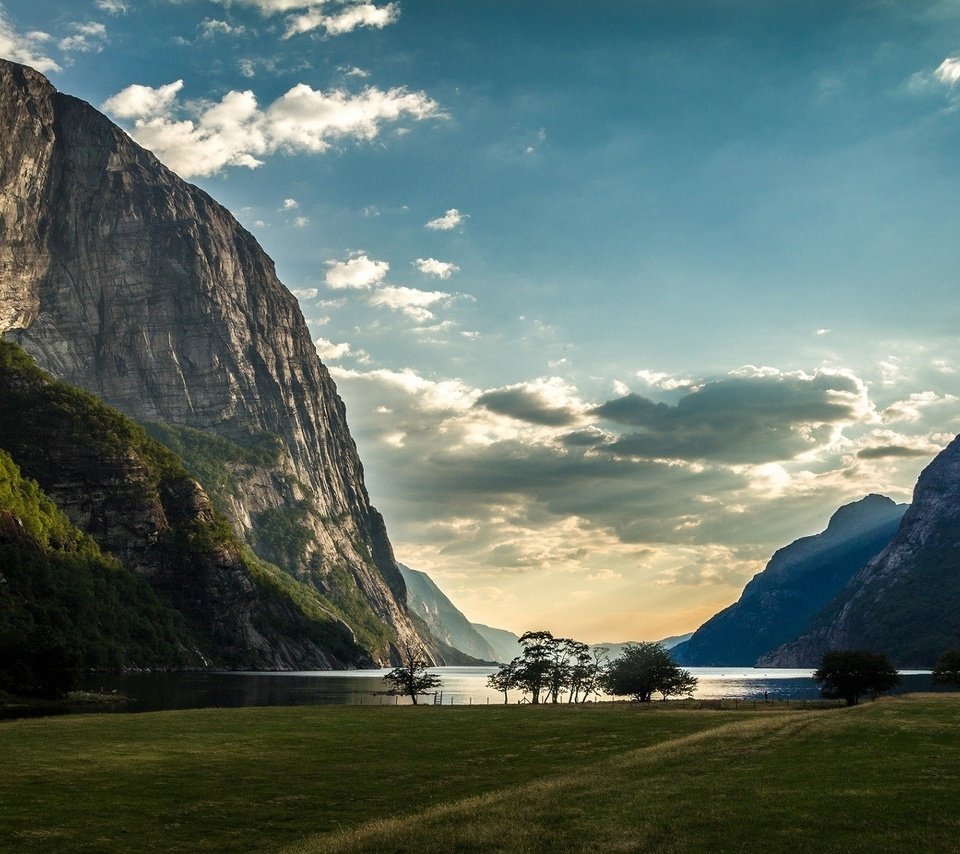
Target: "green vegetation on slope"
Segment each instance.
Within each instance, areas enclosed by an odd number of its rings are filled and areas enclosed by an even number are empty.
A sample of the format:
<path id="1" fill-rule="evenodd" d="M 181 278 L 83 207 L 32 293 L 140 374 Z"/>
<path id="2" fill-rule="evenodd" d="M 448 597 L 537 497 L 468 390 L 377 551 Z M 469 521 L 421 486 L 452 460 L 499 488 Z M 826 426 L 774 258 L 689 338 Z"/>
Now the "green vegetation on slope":
<path id="1" fill-rule="evenodd" d="M 145 581 L 125 570 L 114 558 L 104 555 L 92 539 L 72 525 L 34 481 L 24 479 L 9 455 L 0 449 L 0 689 L 16 693 L 55 694 L 69 687 L 76 668 L 181 667 L 196 660 L 188 650 L 191 642 L 181 616 L 163 604 Z"/>
<path id="2" fill-rule="evenodd" d="M 322 664 L 311 644 L 345 664 L 359 664 L 370 660 L 341 621 L 339 612 L 314 590 L 257 557 L 239 541 L 223 516 L 211 508 L 177 455 L 147 435 L 142 427 L 90 394 L 48 377 L 18 345 L 0 340 L 0 387 L 5 403 L 0 409 L 0 445 L 25 472 L 57 496 L 86 504 L 85 514 L 97 522 L 91 533 L 123 548 L 151 568 L 150 579 L 162 602 L 183 614 L 194 643 L 212 662 L 224 666 L 254 667 L 272 664 L 271 652 L 264 653 L 264 642 L 288 653 L 293 647 L 303 650 L 305 666 Z M 45 587 L 34 591 L 42 600 L 53 594 Z M 262 637 L 251 641 L 247 628 L 251 628 Z"/>
<path id="3" fill-rule="evenodd" d="M 219 710 L 27 720 L 0 724 L 0 747 L 5 773 L 0 776 L 0 848 L 21 851 L 271 851 L 598 851 L 953 851 L 960 825 L 955 806 L 960 787 L 960 697 L 932 696 L 885 700 L 848 710 L 740 713 L 681 709 L 670 703 L 532 707 L 319 707 Z"/>

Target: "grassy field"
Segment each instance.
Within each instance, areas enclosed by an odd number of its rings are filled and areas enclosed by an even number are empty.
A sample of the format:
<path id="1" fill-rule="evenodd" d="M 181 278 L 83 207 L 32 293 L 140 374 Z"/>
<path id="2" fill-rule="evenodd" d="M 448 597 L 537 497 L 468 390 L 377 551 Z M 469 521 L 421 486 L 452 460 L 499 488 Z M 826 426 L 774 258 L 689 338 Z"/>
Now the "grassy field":
<path id="1" fill-rule="evenodd" d="M 310 707 L 74 716 L 0 723 L 0 850 L 5 851 L 395 851 L 957 851 L 960 838 L 960 698 L 940 695 L 886 700 L 849 710 L 695 710 L 662 705 L 610 704 L 582 707 Z"/>

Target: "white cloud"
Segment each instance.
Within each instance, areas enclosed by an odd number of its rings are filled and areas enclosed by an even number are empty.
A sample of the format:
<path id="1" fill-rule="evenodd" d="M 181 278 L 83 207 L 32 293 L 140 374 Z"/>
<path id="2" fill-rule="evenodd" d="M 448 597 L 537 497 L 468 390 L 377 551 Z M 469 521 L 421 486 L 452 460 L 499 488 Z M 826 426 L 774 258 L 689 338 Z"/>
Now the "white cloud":
<path id="1" fill-rule="evenodd" d="M 58 63 L 48 56 L 43 55 L 44 45 L 52 39 L 49 34 L 37 31 L 25 34 L 17 33 L 7 19 L 2 6 L 0 6 L 0 55 L 12 61 L 28 65 L 41 72 L 60 71 L 61 67 Z"/>
<path id="2" fill-rule="evenodd" d="M 935 76 L 943 83 L 952 87 L 960 80 L 960 57 L 949 57 L 943 61 L 934 72 Z"/>
<path id="3" fill-rule="evenodd" d="M 73 35 L 61 39 L 58 44 L 59 48 L 65 52 L 79 52 L 84 53 L 103 51 L 103 43 L 107 38 L 106 28 L 103 24 L 95 22 L 73 23 L 71 26 L 74 31 Z"/>
<path id="4" fill-rule="evenodd" d="M 324 361 L 336 361 L 351 353 L 351 347 L 349 343 L 334 343 L 327 339 L 320 337 L 314 343 L 319 357 Z"/>
<path id="5" fill-rule="evenodd" d="M 642 369 L 635 372 L 636 377 L 651 387 L 669 391 L 684 388 L 688 388 L 692 382 L 690 379 L 682 379 L 665 372 L 658 372 L 645 369 Z"/>
<path id="6" fill-rule="evenodd" d="M 253 78 L 256 74 L 254 64 L 252 60 L 245 58 L 240 60 L 238 64 L 241 75 L 247 78 Z"/>
<path id="7" fill-rule="evenodd" d="M 325 14 L 319 5 L 300 14 L 291 16 L 287 20 L 287 27 L 283 37 L 287 38 L 322 28 L 328 36 L 342 35 L 361 27 L 370 27 L 381 29 L 395 22 L 399 17 L 400 10 L 398 3 L 390 3 L 382 7 L 369 3 L 360 3 L 344 7 L 333 14 Z"/>
<path id="8" fill-rule="evenodd" d="M 233 25 L 226 21 L 215 19 L 206 19 L 199 25 L 204 38 L 209 39 L 219 34 L 228 35 L 242 35 L 247 29 L 241 25 Z"/>
<path id="9" fill-rule="evenodd" d="M 285 198 L 282 204 L 282 209 L 287 211 L 292 210 L 299 208 L 299 203 L 296 199 L 290 198 Z"/>
<path id="10" fill-rule="evenodd" d="M 351 77 L 366 78 L 370 76 L 370 74 L 367 70 L 354 66 L 342 66 L 337 69 L 342 72 L 346 76 Z"/>
<path id="11" fill-rule="evenodd" d="M 183 80 L 179 80 L 156 88 L 135 84 L 129 86 L 103 103 L 102 108 L 120 119 L 141 118 L 166 111 L 174 102 L 178 93 L 184 85 Z"/>
<path id="12" fill-rule="evenodd" d="M 828 328 L 818 328 L 815 332 L 816 335 L 821 337 L 829 334 L 832 330 Z"/>
<path id="13" fill-rule="evenodd" d="M 97 8 L 109 14 L 124 14 L 128 11 L 128 7 L 124 0 L 97 0 L 96 4 Z"/>
<path id="14" fill-rule="evenodd" d="M 435 317 L 428 307 L 445 302 L 453 298 L 453 294 L 437 291 L 425 291 L 407 287 L 382 287 L 372 294 L 370 298 L 370 304 L 377 306 L 381 306 L 400 311 L 416 321 L 422 323 Z"/>
<path id="15" fill-rule="evenodd" d="M 448 279 L 454 272 L 458 272 L 461 269 L 453 263 L 440 261 L 433 258 L 419 258 L 412 262 L 421 273 L 442 279 Z"/>
<path id="16" fill-rule="evenodd" d="M 341 90 L 319 91 L 303 83 L 295 86 L 263 110 L 252 91 L 230 91 L 217 103 L 192 103 L 182 107 L 176 100 L 183 84 L 182 80 L 155 88 L 133 84 L 110 98 L 101 106 L 116 117 L 136 120 L 130 134 L 141 144 L 154 152 L 164 163 L 185 177 L 212 174 L 228 166 L 258 167 L 262 157 L 276 153 L 325 152 L 333 143 L 345 140 L 374 140 L 379 134 L 383 124 L 406 117 L 416 120 L 445 117 L 437 104 L 424 93 L 398 88 L 387 90 L 369 87 L 356 94 Z"/>
<path id="17" fill-rule="evenodd" d="M 927 391 L 910 394 L 906 399 L 898 401 L 885 408 L 880 414 L 885 423 L 903 422 L 912 423 L 920 421 L 923 416 L 922 409 L 935 404 L 952 402 L 956 400 L 955 396 L 948 394 L 942 396 L 933 391 Z"/>
<path id="18" fill-rule="evenodd" d="M 357 254 L 345 261 L 329 260 L 325 262 L 328 268 L 325 277 L 325 281 L 328 286 L 335 289 L 368 289 L 381 282 L 389 271 L 390 267 L 389 262 L 371 259 L 365 254 Z"/>
<path id="19" fill-rule="evenodd" d="M 303 289 L 292 289 L 291 293 L 299 299 L 312 299 L 316 297 L 319 292 L 317 288 L 307 288 Z"/>
<path id="20" fill-rule="evenodd" d="M 310 222 L 309 218 L 302 216 L 297 216 L 293 221 L 294 227 L 298 228 L 302 228 L 307 226 Z"/>
<path id="21" fill-rule="evenodd" d="M 425 225 L 426 228 L 433 230 L 452 230 L 462 223 L 468 215 L 461 213 L 457 208 L 453 208 L 446 211 L 444 215 L 435 219 L 428 221 Z"/>

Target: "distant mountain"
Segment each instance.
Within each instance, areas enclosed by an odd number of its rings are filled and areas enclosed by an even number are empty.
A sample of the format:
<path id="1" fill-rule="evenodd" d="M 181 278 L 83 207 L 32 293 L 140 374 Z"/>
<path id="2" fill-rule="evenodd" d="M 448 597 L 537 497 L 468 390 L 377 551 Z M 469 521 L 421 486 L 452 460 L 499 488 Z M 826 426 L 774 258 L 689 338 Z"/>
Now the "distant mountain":
<path id="1" fill-rule="evenodd" d="M 673 648 L 674 656 L 683 664 L 697 666 L 753 666 L 760 657 L 802 633 L 813 616 L 831 600 L 869 560 L 879 553 L 892 539 L 907 507 L 880 495 L 873 494 L 836 510 L 823 533 L 799 539 L 775 553 L 765 568 L 747 584 L 739 600 L 710 619 L 685 642 Z"/>
<path id="2" fill-rule="evenodd" d="M 519 636 L 508 630 L 490 627 L 479 623 L 471 623 L 472 628 L 476 630 L 493 649 L 495 653 L 495 660 L 502 663 L 506 663 L 511 661 L 523 651 L 519 641 Z"/>
<path id="3" fill-rule="evenodd" d="M 863 648 L 885 653 L 900 667 L 930 667 L 946 649 L 960 647 L 960 440 L 959 436 L 927 466 L 917 481 L 912 502 L 891 542 L 816 616 L 802 635 L 759 659 L 762 666 L 816 666 L 824 652 L 832 648 Z"/>
<path id="4" fill-rule="evenodd" d="M 591 647 L 605 647 L 608 651 L 608 656 L 611 661 L 621 656 L 626 646 L 637 643 L 636 641 L 626 641 L 624 642 L 604 642 L 596 644 L 591 644 Z M 692 633 L 667 637 L 655 642 L 661 644 L 668 650 L 673 650 L 677 645 L 682 643 L 690 638 Z"/>
<path id="5" fill-rule="evenodd" d="M 693 632 L 688 632 L 683 634 L 672 636 L 662 639 L 659 641 L 666 649 L 671 650 L 678 646 L 678 645 L 687 641 L 692 637 Z"/>
<path id="6" fill-rule="evenodd" d="M 407 591 L 407 604 L 411 612 L 422 619 L 433 636 L 451 647 L 481 661 L 492 662 L 498 660 L 497 652 L 437 586 L 427 574 L 398 563 Z"/>

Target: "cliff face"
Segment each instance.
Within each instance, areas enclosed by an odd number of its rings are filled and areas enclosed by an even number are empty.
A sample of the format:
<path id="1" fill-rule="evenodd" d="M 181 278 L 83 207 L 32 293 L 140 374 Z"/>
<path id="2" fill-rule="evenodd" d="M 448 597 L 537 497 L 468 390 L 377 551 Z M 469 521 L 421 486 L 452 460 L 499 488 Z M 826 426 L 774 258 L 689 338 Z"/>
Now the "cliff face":
<path id="1" fill-rule="evenodd" d="M 868 563 L 816 618 L 799 638 L 762 657 L 759 663 L 765 666 L 817 667 L 824 652 L 836 648 L 863 648 L 887 654 L 898 666 L 931 667 L 946 649 L 960 646 L 960 436 L 932 461 L 919 477 L 912 502 L 890 544 Z"/>
<path id="2" fill-rule="evenodd" d="M 358 612 L 360 621 L 385 623 L 400 644 L 419 640 L 404 604 L 404 587 L 380 516 L 369 503 L 360 463 L 333 380 L 318 358 L 296 300 L 277 278 L 272 261 L 227 211 L 199 189 L 182 181 L 88 104 L 55 91 L 42 75 L 25 67 L 0 60 L 0 219 L 0 332 L 17 341 L 52 375 L 85 389 L 138 420 L 213 432 L 243 448 L 278 436 L 278 455 L 270 465 L 233 466 L 233 489 L 212 495 L 236 528 L 263 552 L 278 524 L 300 545 L 284 554 L 287 569 Z M 391 644 L 384 642 L 370 652 L 382 662 L 391 657 Z"/>
<path id="3" fill-rule="evenodd" d="M 478 632 L 426 573 L 411 569 L 402 564 L 398 564 L 406 585 L 409 608 L 422 619 L 433 636 L 452 647 L 475 659 L 488 662 L 500 660 L 498 654 L 482 635 Z"/>
<path id="4" fill-rule="evenodd" d="M 836 511 L 824 531 L 816 535 L 802 538 L 777 551 L 764 569 L 747 584 L 739 600 L 713 617 L 697 630 L 687 642 L 673 649 L 676 657 L 685 664 L 701 666 L 752 666 L 761 655 L 798 636 L 807 626 L 811 618 L 833 598 L 865 564 L 891 541 L 906 508 L 883 496 L 871 495 Z"/>

